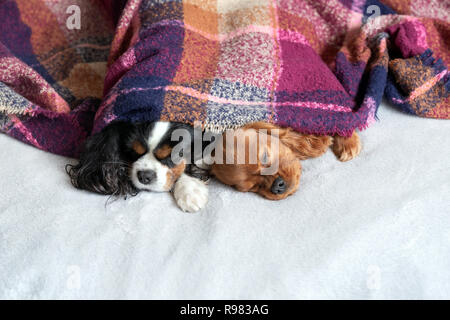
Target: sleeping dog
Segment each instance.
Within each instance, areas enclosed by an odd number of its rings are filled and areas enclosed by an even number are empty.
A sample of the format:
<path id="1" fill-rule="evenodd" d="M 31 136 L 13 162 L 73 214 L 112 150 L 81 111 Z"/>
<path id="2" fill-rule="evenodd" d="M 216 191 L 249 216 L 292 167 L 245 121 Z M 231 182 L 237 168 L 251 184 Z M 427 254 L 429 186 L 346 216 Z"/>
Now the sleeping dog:
<path id="1" fill-rule="evenodd" d="M 200 177 L 196 177 L 192 162 L 194 155 L 189 149 L 193 141 L 182 141 L 183 145 L 176 157 L 172 152 L 178 143 L 172 139 L 173 133 L 177 130 L 187 131 L 192 138 L 194 130 L 191 126 L 179 123 L 169 122 L 132 123 L 126 122 L 113 122 L 100 132 L 90 137 L 86 142 L 78 164 L 65 167 L 71 178 L 71 182 L 75 187 L 102 194 L 115 196 L 126 195 L 135 195 L 140 191 L 151 191 L 158 192 L 173 191 L 178 206 L 184 211 L 193 212 L 197 211 L 206 205 L 208 197 L 208 189 Z"/>
<path id="2" fill-rule="evenodd" d="M 330 146 L 340 161 L 347 161 L 356 156 L 361 150 L 360 140 L 356 132 L 349 138 L 337 136 L 318 136 L 298 133 L 288 128 L 282 128 L 263 122 L 252 123 L 234 131 L 231 138 L 225 134 L 217 135 L 208 142 L 202 141 L 198 151 L 194 139 L 195 132 L 193 127 L 186 124 L 159 121 L 147 123 L 114 122 L 87 140 L 78 164 L 67 166 L 67 171 L 75 187 L 107 195 L 134 195 L 141 191 L 152 191 L 159 192 L 172 191 L 177 204 L 183 211 L 195 212 L 205 207 L 208 197 L 208 190 L 201 169 L 207 170 L 220 181 L 244 192 L 255 192 L 270 200 L 281 200 L 294 193 L 298 188 L 301 171 L 300 160 L 321 156 Z M 245 157 L 239 159 L 239 152 L 233 152 L 239 144 L 241 140 Z M 174 139 L 174 134 L 181 131 L 189 134 L 190 139 L 182 138 Z M 250 161 L 251 149 L 256 153 L 255 161 Z M 209 154 L 204 153 L 208 148 Z"/>

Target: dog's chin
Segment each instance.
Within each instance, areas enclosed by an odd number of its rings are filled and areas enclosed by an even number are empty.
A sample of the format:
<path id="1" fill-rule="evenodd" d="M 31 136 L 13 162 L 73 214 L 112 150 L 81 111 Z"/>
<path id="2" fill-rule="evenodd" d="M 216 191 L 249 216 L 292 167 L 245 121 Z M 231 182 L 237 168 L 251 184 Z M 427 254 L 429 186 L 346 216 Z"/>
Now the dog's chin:
<path id="1" fill-rule="evenodd" d="M 160 182 L 156 181 L 154 183 L 147 185 L 145 185 L 135 181 L 133 181 L 133 183 L 134 187 L 141 191 L 158 192 L 167 192 L 171 190 L 172 189 L 172 185 L 169 186 L 165 183 Z"/>
<path id="2" fill-rule="evenodd" d="M 173 186 L 169 184 L 167 180 L 158 178 L 156 180 L 149 184 L 144 184 L 140 183 L 135 174 L 131 176 L 131 181 L 134 187 L 140 191 L 159 192 L 167 192 L 171 190 Z"/>
<path id="3" fill-rule="evenodd" d="M 140 191 L 157 192 L 161 193 L 164 192 L 168 192 L 172 189 L 168 188 L 162 188 L 156 187 L 154 188 L 147 186 L 145 188 L 141 188 L 139 189 Z"/>

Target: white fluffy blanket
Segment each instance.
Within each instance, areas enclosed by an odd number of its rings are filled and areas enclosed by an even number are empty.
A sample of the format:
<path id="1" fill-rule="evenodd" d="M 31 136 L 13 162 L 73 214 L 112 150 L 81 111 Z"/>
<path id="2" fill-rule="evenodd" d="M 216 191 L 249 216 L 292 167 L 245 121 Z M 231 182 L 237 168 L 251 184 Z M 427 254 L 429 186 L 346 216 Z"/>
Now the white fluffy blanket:
<path id="1" fill-rule="evenodd" d="M 400 113 L 383 104 L 379 112 L 380 121 L 361 134 L 364 146 L 361 156 L 350 163 L 339 163 L 330 152 L 320 158 L 303 162 L 303 173 L 300 190 L 293 196 L 281 202 L 272 202 L 251 194 L 239 193 L 216 182 L 210 186 L 210 200 L 206 210 L 198 214 L 183 213 L 176 206 L 170 194 L 144 193 L 126 201 L 117 201 L 105 206 L 105 197 L 77 190 L 71 186 L 64 170 L 67 159 L 43 152 L 0 134 L 0 298 L 236 298 L 245 299 L 350 298 L 367 299 L 390 298 L 450 298 L 450 147 L 448 143 L 450 121 L 424 119 Z"/>

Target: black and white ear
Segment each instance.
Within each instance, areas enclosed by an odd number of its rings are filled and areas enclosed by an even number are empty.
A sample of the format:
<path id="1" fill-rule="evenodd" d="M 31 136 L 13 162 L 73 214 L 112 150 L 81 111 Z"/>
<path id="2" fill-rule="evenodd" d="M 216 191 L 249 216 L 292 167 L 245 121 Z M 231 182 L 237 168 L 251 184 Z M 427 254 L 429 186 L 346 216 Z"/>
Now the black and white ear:
<path id="1" fill-rule="evenodd" d="M 117 195 L 136 194 L 137 192 L 133 186 L 129 178 L 129 164 L 125 158 L 123 148 L 124 135 L 128 137 L 135 128 L 134 125 L 121 122 L 117 122 L 109 125 L 100 132 L 88 138 L 80 157 L 79 163 L 75 165 L 67 165 L 66 170 L 71 179 L 71 183 L 77 188 L 107 195 Z"/>

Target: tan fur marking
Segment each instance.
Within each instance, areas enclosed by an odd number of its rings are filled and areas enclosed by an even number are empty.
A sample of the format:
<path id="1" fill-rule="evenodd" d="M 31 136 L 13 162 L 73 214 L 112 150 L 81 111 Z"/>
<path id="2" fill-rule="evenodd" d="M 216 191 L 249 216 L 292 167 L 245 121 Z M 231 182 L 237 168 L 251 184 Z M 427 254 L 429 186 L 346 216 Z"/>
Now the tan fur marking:
<path id="1" fill-rule="evenodd" d="M 145 147 L 142 144 L 142 143 L 136 140 L 137 141 L 134 141 L 132 145 L 132 149 L 139 155 L 143 155 L 146 151 Z"/>
<path id="2" fill-rule="evenodd" d="M 174 184 L 185 170 L 186 166 L 185 162 L 183 160 L 181 163 L 176 166 L 168 170 L 166 176 L 166 181 L 167 181 L 165 186 L 166 190 L 171 190 Z"/>
<path id="3" fill-rule="evenodd" d="M 155 153 L 156 158 L 160 160 L 163 159 L 167 158 L 171 153 L 173 148 L 168 145 L 163 145 L 163 146 L 156 150 Z"/>

